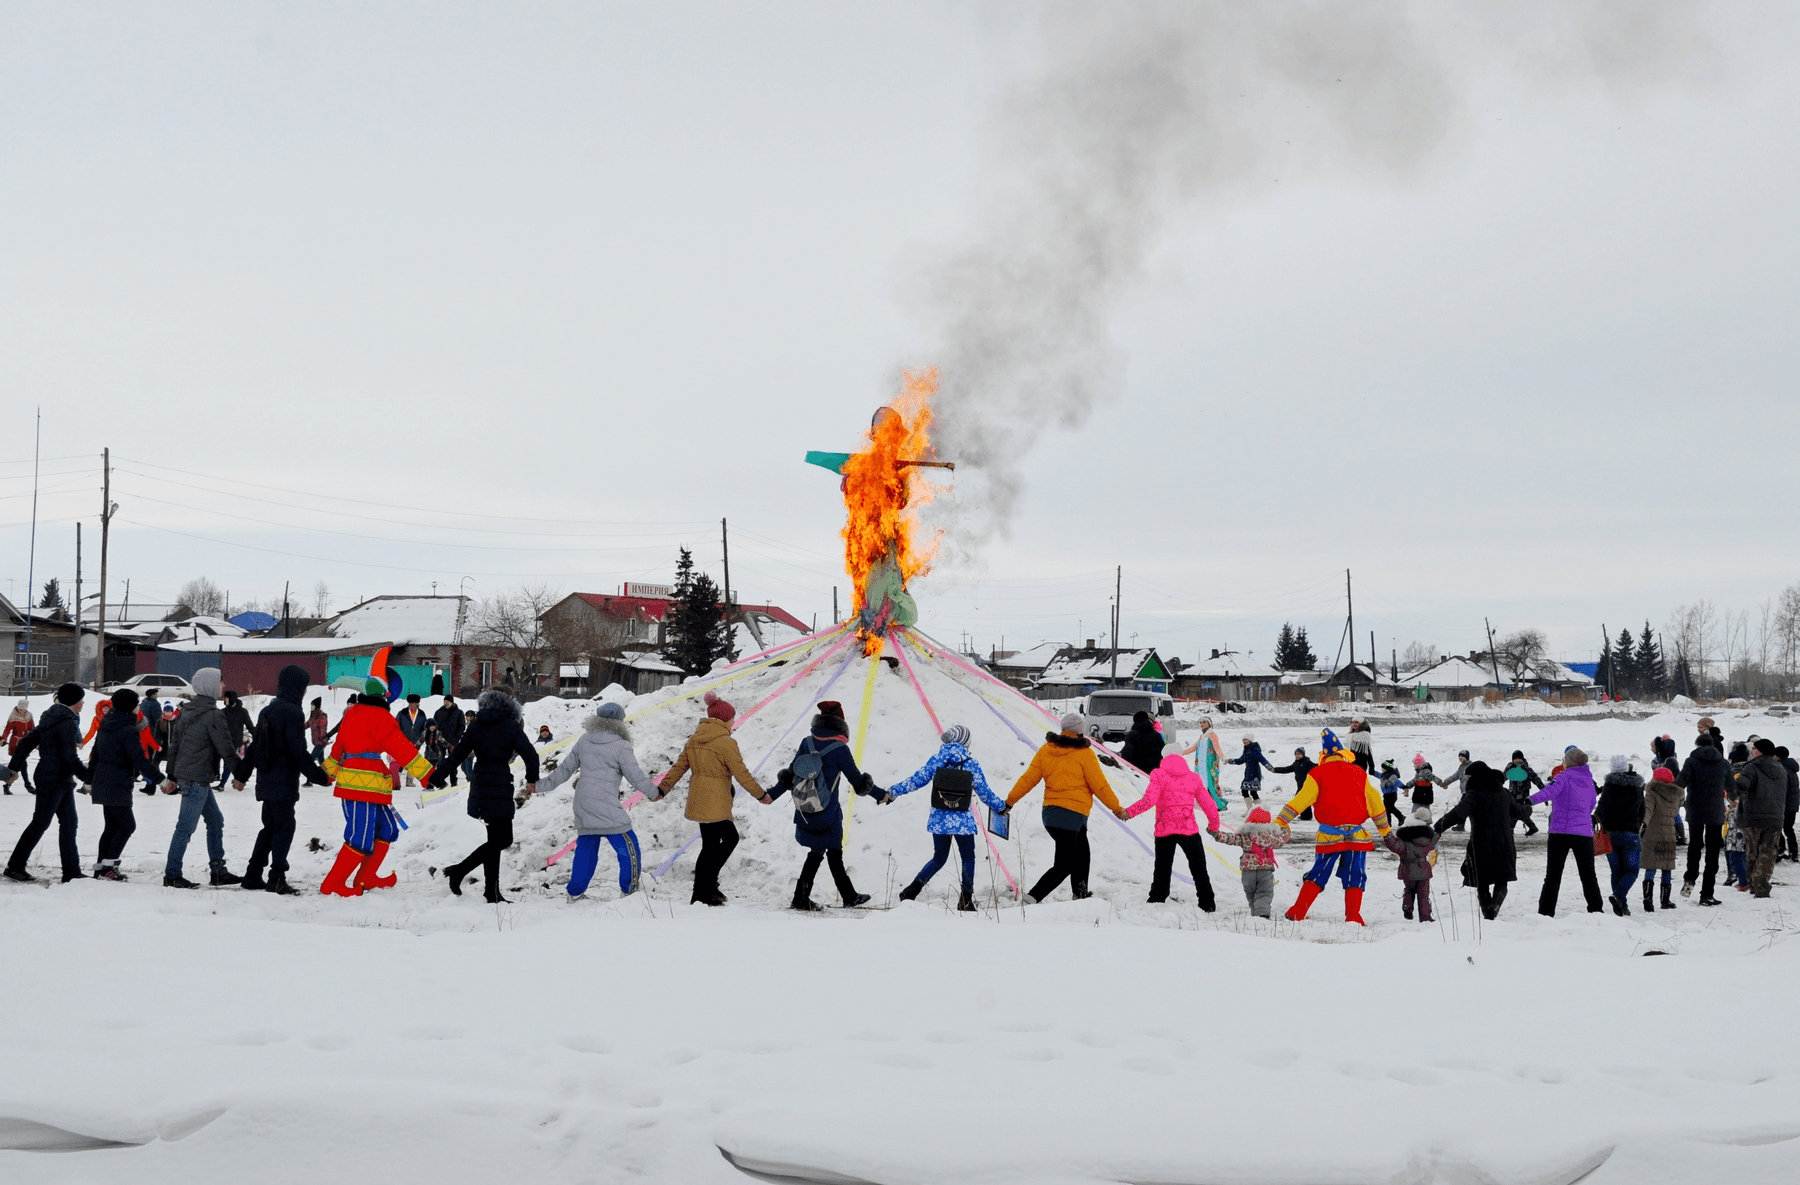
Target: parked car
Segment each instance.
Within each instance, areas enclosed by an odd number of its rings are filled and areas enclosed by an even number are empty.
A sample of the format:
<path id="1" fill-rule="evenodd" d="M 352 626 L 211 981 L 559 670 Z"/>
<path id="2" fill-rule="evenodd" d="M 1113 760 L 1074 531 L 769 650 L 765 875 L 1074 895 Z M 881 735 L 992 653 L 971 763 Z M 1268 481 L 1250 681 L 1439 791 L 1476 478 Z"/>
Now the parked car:
<path id="1" fill-rule="evenodd" d="M 124 681 L 106 685 L 100 689 L 102 694 L 109 695 L 116 691 L 129 688 L 139 693 L 140 697 L 153 695 L 160 700 L 187 699 L 195 694 L 193 687 L 182 677 L 166 674 L 149 673 L 136 675 Z"/>
<path id="2" fill-rule="evenodd" d="M 1084 711 L 1090 735 L 1109 743 L 1123 740 L 1132 723 L 1134 714 L 1140 710 L 1169 721 L 1164 727 L 1170 729 L 1175 712 L 1174 701 L 1169 695 L 1145 691 L 1118 689 L 1092 692 L 1089 696 Z"/>
<path id="3" fill-rule="evenodd" d="M 1792 705 L 1784 703 L 1770 705 L 1766 710 L 1765 714 L 1770 716 L 1779 717 L 1787 717 L 1791 715 L 1793 710 Z"/>

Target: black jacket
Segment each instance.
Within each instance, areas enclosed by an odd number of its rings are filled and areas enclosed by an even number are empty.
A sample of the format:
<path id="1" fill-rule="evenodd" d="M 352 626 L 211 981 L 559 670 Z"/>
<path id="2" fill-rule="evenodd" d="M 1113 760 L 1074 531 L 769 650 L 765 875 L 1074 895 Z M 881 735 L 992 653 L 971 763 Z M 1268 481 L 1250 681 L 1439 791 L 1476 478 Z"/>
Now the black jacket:
<path id="1" fill-rule="evenodd" d="M 1600 790 L 1595 811 L 1595 820 L 1602 829 L 1609 832 L 1641 833 L 1645 813 L 1644 780 L 1634 772 L 1625 771 L 1608 774 Z"/>
<path id="2" fill-rule="evenodd" d="M 253 729 L 253 722 L 250 713 L 240 700 L 226 701 L 220 710 L 229 731 L 229 735 L 235 746 L 244 744 Z"/>
<path id="3" fill-rule="evenodd" d="M 1740 816 L 1741 826 L 1748 828 L 1779 828 L 1783 825 L 1787 788 L 1787 771 L 1778 758 L 1770 754 L 1758 754 L 1740 768 L 1736 776 L 1736 789 L 1741 801 Z"/>
<path id="4" fill-rule="evenodd" d="M 1128 731 L 1120 752 L 1121 757 L 1130 764 L 1147 773 L 1152 772 L 1160 766 L 1164 744 L 1163 736 L 1149 723 L 1134 723 Z"/>
<path id="5" fill-rule="evenodd" d="M 1463 883 L 1470 886 L 1511 882 L 1516 879 L 1516 852 L 1513 833 L 1514 822 L 1529 818 L 1529 805 L 1523 805 L 1509 792 L 1501 775 L 1483 763 L 1473 763 L 1466 781 L 1468 788 L 1457 804 L 1436 821 L 1434 828 L 1439 835 L 1466 819 L 1469 825 L 1469 838 L 1462 870 Z"/>
<path id="6" fill-rule="evenodd" d="M 415 711 L 410 704 L 396 713 L 396 718 L 403 735 L 417 748 L 422 744 L 426 727 L 431 719 L 421 708 Z"/>
<path id="7" fill-rule="evenodd" d="M 91 757 L 92 802 L 102 806 L 128 805 L 139 775 L 150 781 L 161 782 L 161 777 L 156 766 L 143 752 L 136 712 L 114 711 L 108 713 L 98 728 Z"/>
<path id="8" fill-rule="evenodd" d="M 79 757 L 80 730 L 78 714 L 66 705 L 55 702 L 44 712 L 35 728 L 19 742 L 8 768 L 23 771 L 28 755 L 35 750 L 40 757 L 34 781 L 40 791 L 65 789 L 79 779 L 85 782 L 90 773 Z"/>
<path id="9" fill-rule="evenodd" d="M 433 715 L 432 720 L 445 744 L 453 747 L 461 738 L 465 728 L 464 710 L 455 704 L 446 703 Z"/>
<path id="10" fill-rule="evenodd" d="M 468 794 L 467 811 L 470 816 L 486 821 L 512 818 L 515 812 L 513 796 L 514 782 L 509 766 L 515 755 L 525 760 L 525 782 L 536 783 L 540 773 L 537 753 L 524 729 L 520 706 L 504 692 L 489 690 L 479 696 L 476 717 L 447 757 L 436 766 L 429 782 L 435 787 L 446 783 L 450 771 L 471 754 L 475 760 Z"/>
<path id="11" fill-rule="evenodd" d="M 1791 756 L 1780 760 L 1787 771 L 1787 783 L 1785 807 L 1787 812 L 1800 812 L 1800 761 Z"/>
<path id="12" fill-rule="evenodd" d="M 1730 771 L 1729 764 L 1719 750 L 1711 744 L 1697 744 L 1676 776 L 1677 785 L 1686 791 L 1684 809 L 1688 823 L 1695 826 L 1719 825 L 1725 822 L 1724 793 Z"/>
<path id="13" fill-rule="evenodd" d="M 304 669 L 290 664 L 278 673 L 278 693 L 258 716 L 254 734 L 234 772 L 234 780 L 244 784 L 255 774 L 255 797 L 258 801 L 280 803 L 298 802 L 301 776 L 314 785 L 328 785 L 331 779 L 312 758 L 303 699 L 310 677 Z"/>
<path id="14" fill-rule="evenodd" d="M 1272 768 L 1271 772 L 1282 773 L 1290 773 L 1294 776 L 1297 791 L 1303 789 L 1305 782 L 1311 771 L 1315 768 L 1317 763 L 1304 754 L 1298 754 L 1290 765 Z"/>

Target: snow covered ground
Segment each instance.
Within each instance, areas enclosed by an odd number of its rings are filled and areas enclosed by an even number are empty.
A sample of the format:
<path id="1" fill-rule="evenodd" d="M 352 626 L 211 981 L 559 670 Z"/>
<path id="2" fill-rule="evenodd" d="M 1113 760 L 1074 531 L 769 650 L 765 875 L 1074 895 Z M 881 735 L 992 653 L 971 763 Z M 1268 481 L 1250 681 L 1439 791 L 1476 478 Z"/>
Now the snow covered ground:
<path id="1" fill-rule="evenodd" d="M 397 796 L 411 826 L 395 849 L 400 886 L 352 900 L 159 887 L 176 801 L 142 798 L 124 865 L 133 882 L 56 884 L 53 834 L 33 860 L 45 886 L 0 885 L 0 938 L 13 1004 L 0 1036 L 0 1148 L 85 1147 L 84 1151 L 0 1151 L 0 1180 L 26 1182 L 251 1180 L 536 1181 L 1135 1182 L 1776 1182 L 1800 1178 L 1800 1096 L 1790 988 L 1800 967 L 1790 885 L 1762 903 L 1729 891 L 1720 909 L 1586 916 L 1571 871 L 1557 919 L 1533 913 L 1544 861 L 1541 836 L 1523 845 L 1520 878 L 1500 920 L 1476 926 L 1469 893 L 1439 876 L 1437 924 L 1403 921 L 1391 862 L 1372 861 L 1367 930 L 1345 926 L 1335 889 L 1302 925 L 1247 917 L 1230 849 L 1209 848 L 1220 912 L 1203 916 L 1182 884 L 1171 905 L 1145 905 L 1150 860 L 1123 828 L 1095 814 L 1093 900 L 1020 908 L 985 852 L 977 874 L 984 912 L 956 915 L 950 870 L 917 903 L 803 916 L 784 909 L 799 862 L 788 809 L 739 800 L 744 842 L 723 876 L 728 908 L 688 906 L 692 851 L 641 896 L 619 902 L 608 855 L 587 901 L 565 900 L 566 862 L 545 874 L 542 861 L 571 837 L 567 787 L 523 808 L 505 873 L 506 907 L 452 896 L 432 873 L 482 838 L 457 796 L 419 810 L 414 790 Z M 1498 760 L 1520 747 L 1546 772 L 1564 745 L 1646 756 L 1653 734 L 1691 735 L 1694 711 L 1642 719 L 1375 726 L 1376 754 L 1406 763 L 1420 750 L 1445 774 L 1458 747 Z M 941 662 L 910 654 L 941 723 L 965 723 L 997 789 L 1011 784 L 1043 729 L 1017 701 L 986 700 Z M 852 876 L 884 906 L 929 854 L 923 792 L 884 808 L 857 801 L 849 846 Z M 906 775 L 934 749 L 934 730 L 902 669 L 875 675 L 865 764 L 885 783 Z M 785 762 L 834 658 L 738 729 L 744 754 L 767 778 Z M 303 801 L 293 880 L 315 887 L 337 846 L 342 817 L 323 790 Z M 664 769 L 700 712 L 690 699 L 633 721 L 645 768 Z M 634 811 L 652 868 L 693 834 L 676 798 Z M 999 851 L 1015 876 L 1040 874 L 1050 853 L 1031 798 Z M 257 826 L 251 794 L 225 793 L 227 852 L 240 872 Z M 794 676 L 790 664 L 756 671 L 721 690 L 742 712 Z M 566 738 L 587 706 L 546 700 L 526 712 Z M 858 721 L 867 666 L 856 658 L 830 691 Z M 1757 715 L 1716 712 L 1728 736 L 1797 733 Z M 1313 728 L 1256 727 L 1278 765 Z M 33 800 L 0 798 L 0 842 L 11 845 Z M 1289 904 L 1306 853 L 1291 849 L 1276 907 Z M 82 852 L 90 865 L 99 812 L 82 806 Z M 1276 804 L 1292 781 L 1270 774 L 1263 798 Z M 189 848 L 189 876 L 205 871 L 200 838 Z"/>

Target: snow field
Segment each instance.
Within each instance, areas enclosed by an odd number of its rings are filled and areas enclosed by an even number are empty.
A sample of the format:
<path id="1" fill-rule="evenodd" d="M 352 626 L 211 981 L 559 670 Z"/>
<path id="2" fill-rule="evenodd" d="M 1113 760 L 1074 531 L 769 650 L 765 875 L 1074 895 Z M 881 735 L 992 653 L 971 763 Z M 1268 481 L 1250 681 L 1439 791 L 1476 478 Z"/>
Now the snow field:
<path id="1" fill-rule="evenodd" d="M 1208 846 L 1219 913 L 1202 916 L 1184 884 L 1168 906 L 1145 905 L 1151 860 L 1108 816 L 1093 819 L 1095 898 L 1020 909 L 979 844 L 978 915 L 954 914 L 955 861 L 915 904 L 805 916 L 785 910 L 800 861 L 788 808 L 740 800 L 741 845 L 722 877 L 728 908 L 688 906 L 693 851 L 638 897 L 618 901 L 608 848 L 587 901 L 566 901 L 567 862 L 544 874 L 542 860 L 571 837 L 567 786 L 522 808 L 503 877 L 511 906 L 454 898 L 428 870 L 465 855 L 483 836 L 458 795 L 419 810 L 416 790 L 395 796 L 410 825 L 393 851 L 400 886 L 353 900 L 159 888 L 176 800 L 140 797 L 124 884 L 0 885 L 0 944 L 13 980 L 12 1023 L 0 1027 L 0 1149 L 66 1133 L 125 1146 L 57 1154 L 0 1150 L 0 1179 L 19 1182 L 305 1180 L 354 1174 L 398 1181 L 750 1181 L 752 1172 L 804 1180 L 888 1182 L 1586 1182 L 1791 1181 L 1800 1125 L 1789 992 L 1795 958 L 1785 885 L 1763 903 L 1729 892 L 1721 909 L 1587 916 L 1570 870 L 1557 919 L 1536 917 L 1543 837 L 1522 844 L 1520 874 L 1500 920 L 1477 927 L 1451 835 L 1436 884 L 1438 924 L 1403 922 L 1390 858 L 1371 859 L 1366 930 L 1344 926 L 1335 887 L 1302 925 L 1247 917 L 1231 850 Z M 1521 747 L 1544 774 L 1565 745 L 1647 755 L 1651 735 L 1690 736 L 1694 711 L 1646 721 L 1509 721 L 1487 726 L 1375 727 L 1375 753 L 1408 767 L 1419 750 L 1447 775 L 1461 746 L 1492 762 Z M 923 790 L 884 808 L 856 800 L 848 862 L 859 887 L 886 904 L 930 854 Z M 959 674 L 909 654 L 942 724 L 966 723 L 993 787 L 1003 795 L 1032 753 Z M 877 669 L 864 763 L 885 786 L 911 772 L 936 746 L 935 733 L 906 676 Z M 767 781 L 787 761 L 839 656 L 738 730 L 745 758 Z M 303 799 L 292 880 L 313 889 L 339 843 L 341 812 L 325 790 Z M 631 722 L 645 769 L 665 770 L 701 711 L 695 699 Z M 651 869 L 692 834 L 680 794 L 633 811 Z M 1000 853 L 1028 884 L 1049 862 L 1034 793 Z M 240 872 L 258 824 L 250 793 L 222 795 L 230 866 Z M 793 675 L 789 664 L 746 675 L 720 691 L 743 712 Z M 542 700 L 525 713 L 565 739 L 592 705 Z M 868 667 L 856 657 L 831 689 L 857 724 Z M 1277 765 L 1316 728 L 1253 728 Z M 0 798 L 0 839 L 9 844 L 30 813 L 30 797 Z M 1276 908 L 1286 908 L 1311 850 L 1289 846 Z M 1035 742 L 1045 726 L 995 690 L 994 706 Z M 1714 712 L 1730 737 L 1782 727 Z M 89 866 L 100 819 L 83 801 L 81 848 Z M 1276 810 L 1293 782 L 1265 772 L 1263 803 Z M 54 833 L 39 846 L 33 871 L 54 875 Z M 1108 770 L 1126 803 L 1140 792 L 1138 775 Z M 194 838 L 187 872 L 204 871 L 203 838 Z M 1221 722 L 1228 753 L 1238 752 L 1236 721 Z M 628 713 L 674 696 L 634 699 Z"/>

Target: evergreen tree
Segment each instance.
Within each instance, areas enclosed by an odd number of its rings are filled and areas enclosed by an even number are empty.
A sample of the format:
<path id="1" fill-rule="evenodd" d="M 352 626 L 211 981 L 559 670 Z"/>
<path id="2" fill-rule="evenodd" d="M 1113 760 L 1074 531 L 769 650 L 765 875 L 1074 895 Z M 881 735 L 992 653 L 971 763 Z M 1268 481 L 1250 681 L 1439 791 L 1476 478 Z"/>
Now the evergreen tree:
<path id="1" fill-rule="evenodd" d="M 1692 674 L 1686 657 L 1678 653 L 1678 657 L 1670 677 L 1670 689 L 1672 693 L 1677 693 L 1691 696 L 1693 687 Z"/>
<path id="2" fill-rule="evenodd" d="M 58 578 L 52 577 L 45 582 L 42 597 L 37 607 L 55 610 L 58 617 L 66 617 L 68 612 L 60 590 L 60 582 Z"/>
<path id="3" fill-rule="evenodd" d="M 1619 694 L 1636 698 L 1638 674 L 1634 642 L 1630 630 L 1623 628 L 1614 646 L 1612 658 L 1614 671 L 1614 689 Z"/>
<path id="4" fill-rule="evenodd" d="M 1293 651 L 1294 665 L 1287 669 L 1300 670 L 1315 670 L 1319 661 L 1310 647 L 1306 629 L 1303 625 L 1295 631 Z"/>
<path id="5" fill-rule="evenodd" d="M 1296 629 L 1285 621 L 1278 635 L 1275 651 L 1275 666 L 1282 670 L 1312 670 L 1318 661 L 1309 647 L 1305 626 Z"/>
<path id="6" fill-rule="evenodd" d="M 1647 697 L 1660 696 L 1665 693 L 1668 681 L 1665 663 L 1653 629 L 1647 620 L 1637 645 L 1637 677 L 1640 694 Z"/>
<path id="7" fill-rule="evenodd" d="M 695 572 L 690 550 L 681 548 L 672 601 L 668 613 L 664 652 L 669 661 L 691 676 L 708 672 L 716 660 L 725 656 L 729 648 L 727 628 L 723 616 L 718 587 L 707 574 Z"/>

